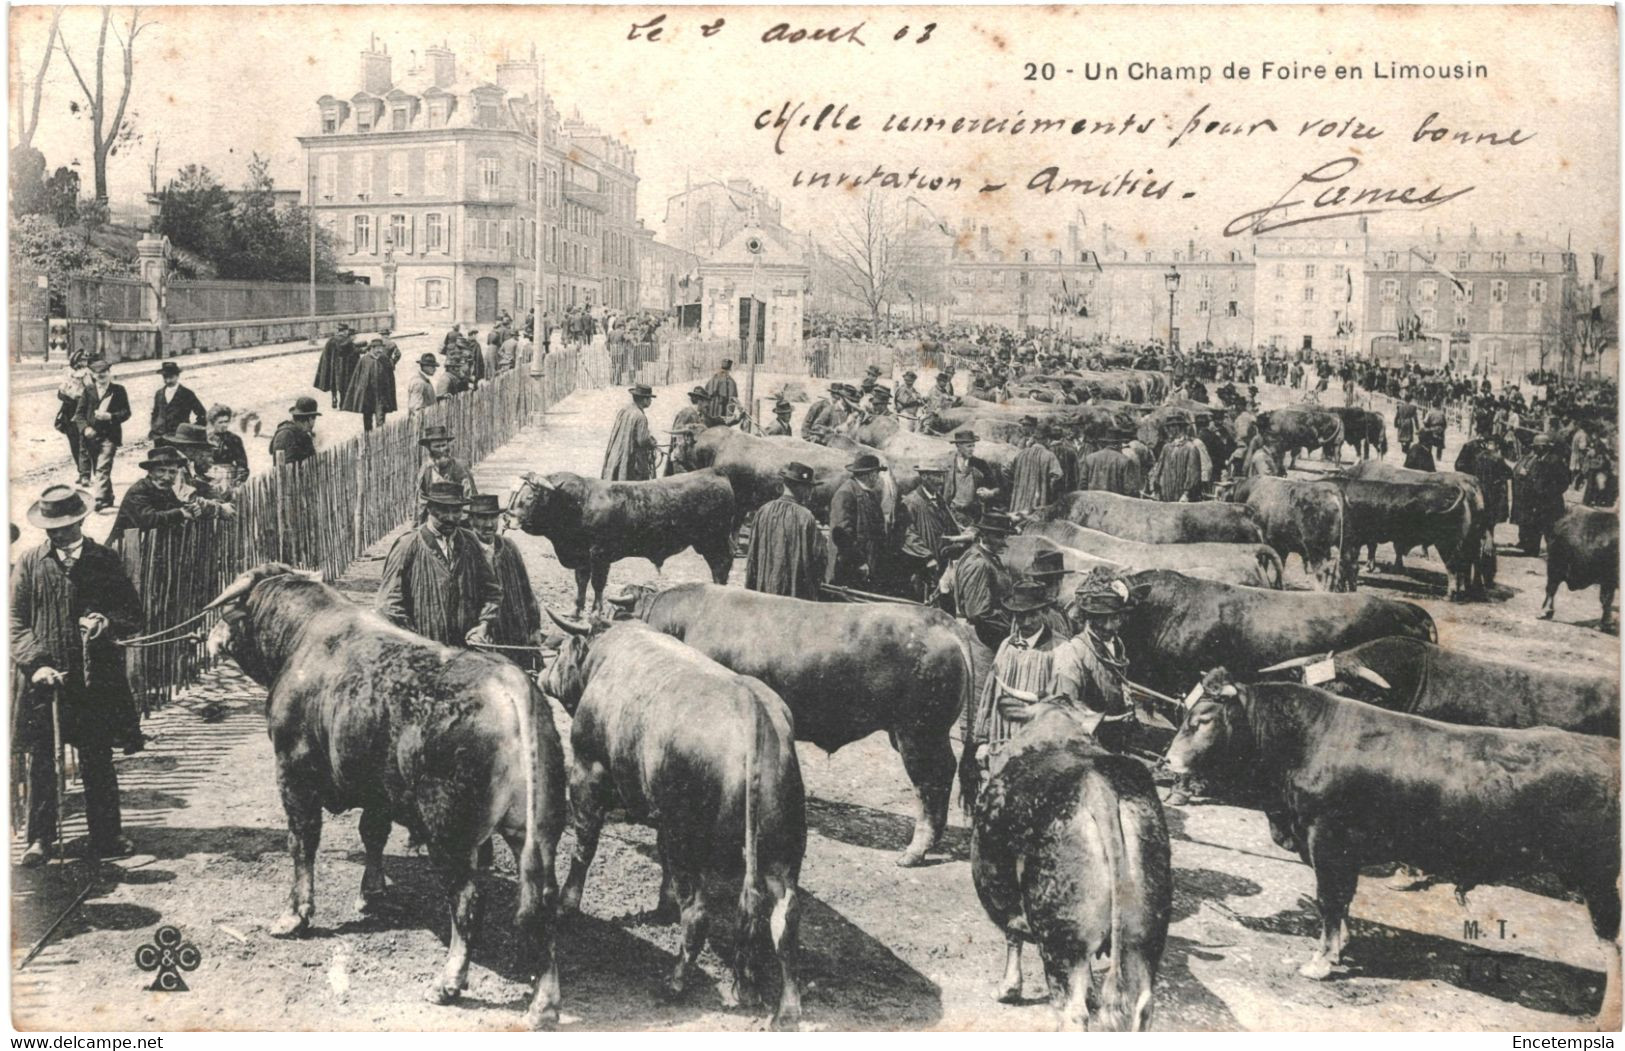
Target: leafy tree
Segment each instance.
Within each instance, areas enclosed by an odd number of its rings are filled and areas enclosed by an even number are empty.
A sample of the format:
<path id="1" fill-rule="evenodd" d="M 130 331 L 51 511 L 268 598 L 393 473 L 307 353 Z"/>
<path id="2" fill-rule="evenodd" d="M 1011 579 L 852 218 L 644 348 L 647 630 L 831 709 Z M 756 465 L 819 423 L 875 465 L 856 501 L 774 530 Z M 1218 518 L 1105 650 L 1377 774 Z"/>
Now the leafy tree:
<path id="1" fill-rule="evenodd" d="M 11 225 L 10 249 L 14 265 L 46 272 L 54 293 L 67 288 L 67 279 L 70 274 L 108 275 L 133 275 L 137 272 L 133 253 L 125 254 L 95 243 L 84 229 L 63 229 L 48 215 L 29 215 L 17 219 Z"/>
<path id="2" fill-rule="evenodd" d="M 172 178 L 160 194 L 159 213 L 154 232 L 168 237 L 173 245 L 182 251 L 177 270 L 189 276 L 205 276 L 191 260 L 203 261 L 212 270 L 230 254 L 231 238 L 230 222 L 233 206 L 231 196 L 206 166 L 189 165 Z"/>
<path id="3" fill-rule="evenodd" d="M 11 209 L 14 215 L 21 216 L 39 214 L 47 209 L 45 181 L 46 159 L 40 151 L 30 146 L 17 146 L 11 151 L 10 164 Z"/>
<path id="4" fill-rule="evenodd" d="M 71 168 L 59 166 L 44 185 L 45 199 L 45 211 L 53 217 L 60 227 L 69 227 L 80 221 L 79 205 L 80 183 L 79 174 Z"/>

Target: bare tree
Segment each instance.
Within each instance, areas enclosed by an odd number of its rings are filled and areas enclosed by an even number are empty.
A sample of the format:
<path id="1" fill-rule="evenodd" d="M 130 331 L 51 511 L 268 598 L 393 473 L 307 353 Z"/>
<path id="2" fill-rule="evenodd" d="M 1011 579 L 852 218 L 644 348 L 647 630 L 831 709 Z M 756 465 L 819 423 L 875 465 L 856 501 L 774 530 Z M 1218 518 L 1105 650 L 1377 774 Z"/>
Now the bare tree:
<path id="1" fill-rule="evenodd" d="M 103 6 L 94 69 L 94 88 L 86 79 L 72 55 L 64 36 L 61 41 L 61 50 L 86 98 L 92 127 L 94 190 L 96 199 L 105 203 L 108 198 L 106 169 L 108 157 L 116 151 L 118 144 L 132 137 L 133 129 L 126 125 L 126 111 L 133 83 L 135 43 L 140 32 L 154 23 L 141 21 L 141 7 L 132 8 L 127 26 L 122 31 L 112 23 L 112 8 Z M 106 45 L 110 31 L 122 52 L 122 84 L 117 103 L 109 119 L 106 89 Z"/>
<path id="2" fill-rule="evenodd" d="M 62 8 L 57 8 L 53 14 L 46 43 L 39 67 L 33 79 L 31 103 L 24 105 L 23 90 L 19 94 L 20 125 L 17 146 L 20 150 L 29 149 L 39 123 L 43 82 L 48 70 L 58 36 Z"/>
<path id="3" fill-rule="evenodd" d="M 904 212 L 883 193 L 871 189 L 835 226 L 832 256 L 843 287 L 868 308 L 874 331 L 878 335 L 882 306 L 898 294 L 900 277 L 909 259 L 904 244 Z"/>

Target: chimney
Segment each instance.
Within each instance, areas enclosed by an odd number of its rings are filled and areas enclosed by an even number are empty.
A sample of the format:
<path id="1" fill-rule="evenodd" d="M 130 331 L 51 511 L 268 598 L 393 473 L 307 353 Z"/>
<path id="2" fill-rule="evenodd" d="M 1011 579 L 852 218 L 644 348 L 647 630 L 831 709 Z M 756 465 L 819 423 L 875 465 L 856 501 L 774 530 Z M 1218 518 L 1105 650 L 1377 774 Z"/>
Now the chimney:
<path id="1" fill-rule="evenodd" d="M 454 53 L 443 45 L 426 48 L 425 58 L 435 86 L 443 88 L 448 87 L 456 81 L 455 60 Z"/>
<path id="2" fill-rule="evenodd" d="M 1187 243 L 1187 247 L 1186 262 L 1194 262 L 1196 258 L 1196 253 L 1194 239 L 1189 239 Z"/>
<path id="3" fill-rule="evenodd" d="M 537 64 L 533 61 L 505 60 L 497 66 L 497 85 L 510 95 L 522 95 L 527 97 L 534 92 L 537 81 Z"/>
<path id="4" fill-rule="evenodd" d="M 370 94 L 381 95 L 387 93 L 392 87 L 391 70 L 391 59 L 387 52 L 387 45 L 381 45 L 374 36 L 369 43 L 369 49 L 363 52 L 361 56 L 362 90 Z"/>

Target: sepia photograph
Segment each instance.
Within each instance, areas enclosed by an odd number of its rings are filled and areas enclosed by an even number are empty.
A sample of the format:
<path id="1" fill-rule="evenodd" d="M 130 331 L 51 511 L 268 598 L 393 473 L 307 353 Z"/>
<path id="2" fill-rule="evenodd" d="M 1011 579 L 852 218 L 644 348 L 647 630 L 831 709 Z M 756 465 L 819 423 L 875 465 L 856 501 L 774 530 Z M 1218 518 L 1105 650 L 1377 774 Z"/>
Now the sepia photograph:
<path id="1" fill-rule="evenodd" d="M 1590 1033 L 1550 1047 L 1607 1048 L 1621 1026 L 1619 491 L 1620 32 L 1614 6 L 890 6 L 252 5 L 8 7 L 9 1024 L 14 1034 L 805 1032 Z"/>

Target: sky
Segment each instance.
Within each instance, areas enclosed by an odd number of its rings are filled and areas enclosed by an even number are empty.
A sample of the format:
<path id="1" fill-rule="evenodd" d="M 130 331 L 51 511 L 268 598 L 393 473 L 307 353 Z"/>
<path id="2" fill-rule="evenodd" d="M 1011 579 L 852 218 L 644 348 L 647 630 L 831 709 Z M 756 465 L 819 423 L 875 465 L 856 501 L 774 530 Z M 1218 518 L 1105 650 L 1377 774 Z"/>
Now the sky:
<path id="1" fill-rule="evenodd" d="M 638 150 L 640 217 L 659 231 L 666 199 L 692 180 L 749 177 L 784 201 L 787 225 L 825 235 L 851 209 L 852 192 L 795 188 L 796 172 L 920 171 L 961 177 L 962 189 L 915 194 L 950 227 L 970 216 L 1012 242 L 1037 243 L 1079 221 L 1093 237 L 1108 223 L 1126 243 L 1197 240 L 1218 245 L 1232 219 L 1281 199 L 1303 174 L 1335 161 L 1359 169 L 1332 186 L 1472 190 L 1428 210 L 1399 209 L 1372 218 L 1376 232 L 1521 230 L 1613 258 L 1619 211 L 1617 33 L 1611 8 L 817 8 L 670 8 L 659 40 L 627 40 L 629 29 L 666 8 L 387 7 L 168 7 L 143 9 L 156 23 L 139 37 L 132 103 L 141 143 L 111 160 L 114 203 L 141 200 L 155 146 L 162 180 L 187 163 L 206 164 L 230 185 L 241 181 L 251 152 L 268 154 L 281 185 L 298 186 L 302 169 L 297 136 L 312 129 L 317 97 L 359 89 L 359 54 L 375 33 L 403 75 L 413 52 L 442 41 L 457 53 L 459 68 L 491 78 L 504 51 L 522 55 L 534 44 L 546 58 L 547 89 L 566 115 L 578 112 Z M 1151 121 L 1147 134 L 1023 136 L 882 131 L 893 114 L 946 116 Z M 45 85 L 38 145 L 51 167 L 77 160 L 89 191 L 89 122 L 70 110 L 80 91 L 59 53 Z M 1173 184 L 1163 199 L 1034 192 L 1024 187 L 1048 166 L 1097 184 L 1130 171 Z M 15 120 L 20 84 L 37 69 L 50 9 L 13 7 L 10 99 Z M 758 115 L 798 103 L 813 116 L 825 103 L 845 104 L 859 127 L 789 129 L 777 153 L 772 129 L 756 129 Z M 1467 80 L 1377 81 L 1370 69 L 1390 62 L 1485 65 L 1489 76 Z M 1447 128 L 1532 136 L 1520 146 L 1413 142 L 1414 131 L 1430 111 Z M 863 40 L 764 42 L 760 37 L 787 11 L 796 26 L 852 30 Z M 1359 65 L 1364 81 L 1259 78 L 1266 60 L 1275 67 Z M 64 16 L 64 32 L 81 64 L 92 61 L 97 11 L 81 7 Z M 1370 140 L 1299 134 L 1304 121 L 1323 118 L 1339 126 L 1353 116 L 1384 131 Z M 1209 69 L 1210 81 L 1128 80 L 1133 62 Z M 1174 135 L 1198 118 L 1244 127 L 1271 119 L 1276 132 Z M 1118 81 L 1084 79 L 1090 62 L 1117 68 Z M 1228 63 L 1250 67 L 1247 82 L 1223 78 Z M 725 24 L 709 39 L 699 29 L 719 17 Z M 977 192 L 987 182 L 1005 183 L 998 193 Z"/>

